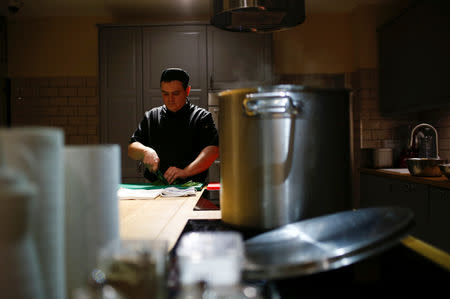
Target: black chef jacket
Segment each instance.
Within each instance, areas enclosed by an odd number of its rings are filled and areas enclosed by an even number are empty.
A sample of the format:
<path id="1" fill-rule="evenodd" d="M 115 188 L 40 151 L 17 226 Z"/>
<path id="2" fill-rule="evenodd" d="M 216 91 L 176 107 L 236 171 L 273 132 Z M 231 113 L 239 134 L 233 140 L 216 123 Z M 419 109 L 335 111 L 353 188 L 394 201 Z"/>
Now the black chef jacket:
<path id="1" fill-rule="evenodd" d="M 218 146 L 218 134 L 211 113 L 204 109 L 193 104 L 187 99 L 186 103 L 178 112 L 173 112 L 167 109 L 165 105 L 154 108 L 146 112 L 143 119 L 130 139 L 130 144 L 136 141 L 146 146 L 153 148 L 159 156 L 160 160 L 159 168 L 163 174 L 169 167 L 173 166 L 183 169 L 196 159 L 200 152 L 207 146 L 211 145 Z M 191 180 L 197 182 L 206 182 L 207 170 L 192 177 L 186 178 L 185 181 Z M 156 176 L 147 169 L 145 169 L 144 176 L 151 182 L 157 180 Z"/>

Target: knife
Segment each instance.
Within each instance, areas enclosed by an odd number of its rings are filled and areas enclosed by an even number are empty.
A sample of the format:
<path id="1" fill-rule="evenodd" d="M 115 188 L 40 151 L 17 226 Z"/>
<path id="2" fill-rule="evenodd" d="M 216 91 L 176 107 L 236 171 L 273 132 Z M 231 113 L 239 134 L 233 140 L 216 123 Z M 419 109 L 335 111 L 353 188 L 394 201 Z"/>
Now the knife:
<path id="1" fill-rule="evenodd" d="M 159 169 L 154 172 L 154 173 L 158 179 L 159 180 L 165 184 L 165 185 L 169 185 L 168 181 L 165 178 L 160 170 Z"/>

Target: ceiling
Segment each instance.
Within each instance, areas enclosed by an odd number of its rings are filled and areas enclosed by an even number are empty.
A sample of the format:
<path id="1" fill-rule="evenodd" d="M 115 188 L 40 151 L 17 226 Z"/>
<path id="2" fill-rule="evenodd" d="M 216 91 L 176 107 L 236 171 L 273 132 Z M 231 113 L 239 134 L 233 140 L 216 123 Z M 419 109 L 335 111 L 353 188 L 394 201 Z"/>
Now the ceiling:
<path id="1" fill-rule="evenodd" d="M 2 4 L 0 11 L 3 15 L 14 16 L 90 16 L 111 16 L 115 17 L 126 16 L 185 19 L 191 20 L 200 19 L 209 19 L 210 7 L 211 0 L 0 0 Z M 397 0 L 305 0 L 306 14 L 315 13 L 337 12 L 335 13 L 349 12 L 359 5 L 383 3 L 392 2 Z M 20 8 L 14 15 L 8 10 L 7 6 L 15 6 Z"/>

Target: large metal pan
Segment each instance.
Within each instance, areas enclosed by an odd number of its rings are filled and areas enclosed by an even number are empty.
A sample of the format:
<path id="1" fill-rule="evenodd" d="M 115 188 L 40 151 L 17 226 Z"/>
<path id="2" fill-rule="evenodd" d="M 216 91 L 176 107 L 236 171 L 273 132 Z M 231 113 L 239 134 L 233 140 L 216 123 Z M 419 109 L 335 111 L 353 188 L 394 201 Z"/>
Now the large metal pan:
<path id="1" fill-rule="evenodd" d="M 275 279 L 306 275 L 337 268 L 351 264 L 387 249 L 395 244 L 408 233 L 413 224 L 413 213 L 408 209 L 396 207 L 378 207 L 351 211 L 347 211 L 314 218 L 286 225 L 247 240 L 245 244 L 246 259 L 244 267 L 244 278 L 249 279 Z"/>

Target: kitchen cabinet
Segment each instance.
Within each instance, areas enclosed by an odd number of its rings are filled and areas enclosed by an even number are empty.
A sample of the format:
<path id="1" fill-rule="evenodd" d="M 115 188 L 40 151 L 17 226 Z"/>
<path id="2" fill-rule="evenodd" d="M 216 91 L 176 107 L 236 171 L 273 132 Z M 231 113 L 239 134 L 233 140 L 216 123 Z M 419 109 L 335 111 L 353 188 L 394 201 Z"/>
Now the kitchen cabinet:
<path id="1" fill-rule="evenodd" d="M 99 30 L 100 121 L 101 143 L 117 143 L 121 146 L 122 172 L 122 182 L 127 183 L 143 181 L 142 175 L 137 171 L 137 163 L 127 156 L 128 141 L 142 118 L 145 111 L 162 104 L 159 83 L 162 70 L 168 67 L 181 67 L 189 72 L 191 79 L 190 99 L 194 104 L 208 109 L 208 89 L 226 89 L 238 87 L 243 84 L 252 86 L 272 83 L 271 34 L 253 34 L 224 31 L 209 25 L 170 25 L 136 26 L 100 25 Z"/>
<path id="2" fill-rule="evenodd" d="M 415 224 L 412 233 L 415 236 L 423 239 L 427 239 L 428 213 L 428 186 L 411 182 L 369 175 L 365 174 L 361 174 L 361 207 L 380 206 L 398 206 L 408 208 L 410 208 L 414 214 Z"/>
<path id="3" fill-rule="evenodd" d="M 219 90 L 242 87 L 251 87 L 257 85 L 266 85 L 272 83 L 271 40 L 271 34 L 262 34 L 231 32 L 222 30 L 212 26 L 207 26 L 208 45 L 208 86 L 210 90 Z"/>
<path id="4" fill-rule="evenodd" d="M 121 148 L 121 158 L 122 180 L 126 183 L 128 178 L 132 178 L 137 176 L 137 163 L 128 158 L 127 153 L 127 146 L 130 138 L 142 117 L 143 106 L 142 99 L 142 36 L 140 28 L 132 27 L 112 27 L 110 28 L 100 28 L 99 46 L 100 102 L 100 107 L 101 111 L 100 115 L 101 139 L 101 143 L 108 143 L 119 144 Z"/>
<path id="5" fill-rule="evenodd" d="M 147 110 L 153 107 L 160 106 L 162 102 L 160 88 L 160 78 L 162 70 L 168 67 L 179 67 L 188 71 L 190 75 L 190 79 L 191 89 L 189 97 L 192 103 L 207 109 L 206 52 L 206 26 L 152 26 L 143 28 L 143 91 L 144 109 Z"/>
<path id="6" fill-rule="evenodd" d="M 450 211 L 450 190 L 446 189 L 433 187 L 429 187 L 429 203 L 430 207 L 429 216 L 429 226 L 428 230 L 429 238 L 430 242 L 438 247 L 450 252 L 450 219 L 448 215 Z"/>

